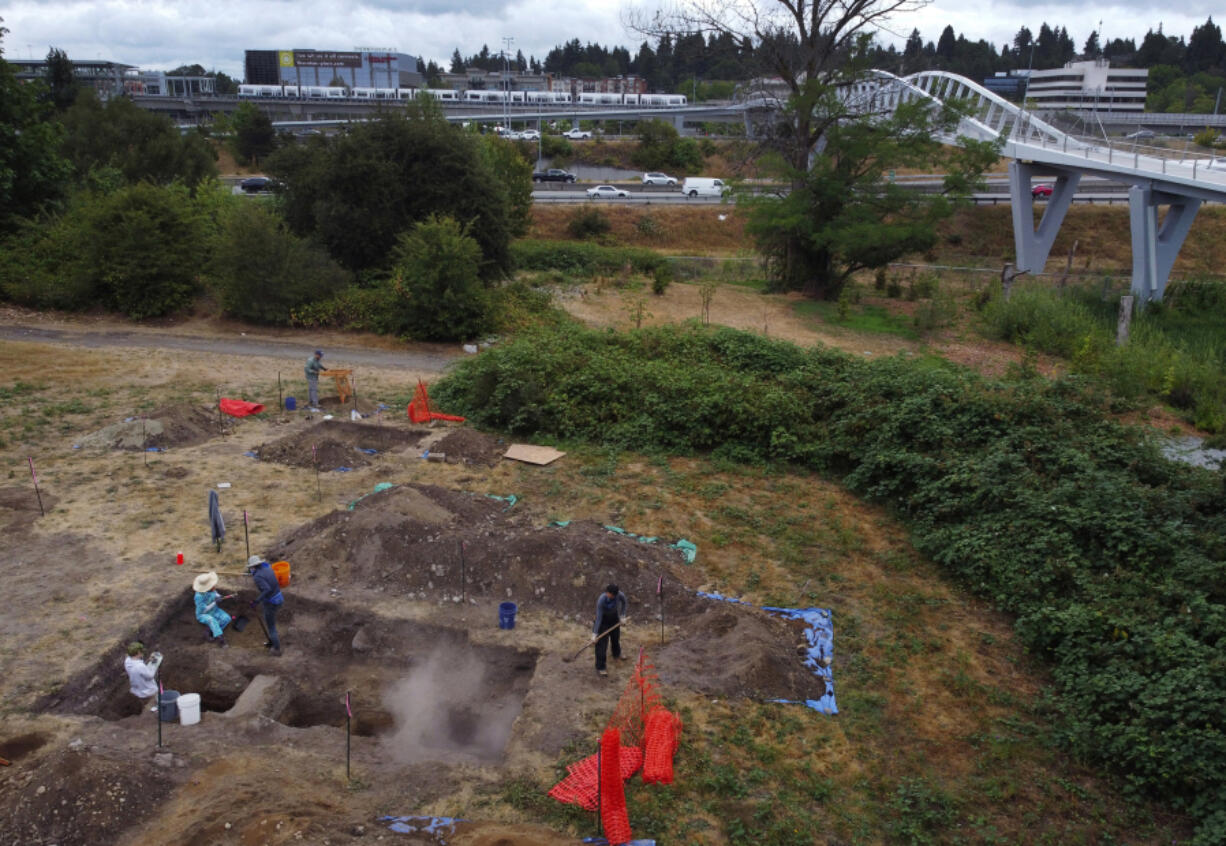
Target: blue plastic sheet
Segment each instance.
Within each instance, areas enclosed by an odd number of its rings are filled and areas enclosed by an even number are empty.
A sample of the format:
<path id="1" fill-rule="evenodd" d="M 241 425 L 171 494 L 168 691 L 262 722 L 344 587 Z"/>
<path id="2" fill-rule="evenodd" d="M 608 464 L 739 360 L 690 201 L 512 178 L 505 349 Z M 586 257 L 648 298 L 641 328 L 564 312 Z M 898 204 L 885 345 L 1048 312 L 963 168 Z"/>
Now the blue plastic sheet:
<path id="1" fill-rule="evenodd" d="M 502 510 L 506 511 L 514 507 L 518 500 L 518 497 L 514 494 L 510 494 L 505 496 L 501 496 L 490 494 L 486 494 L 487 497 L 496 500 L 506 502 L 507 506 Z"/>
<path id="2" fill-rule="evenodd" d="M 358 448 L 358 451 L 362 452 L 368 455 L 377 455 L 378 451 L 372 448 Z"/>
<path id="3" fill-rule="evenodd" d="M 445 836 L 453 836 L 456 832 L 456 825 L 466 821 L 458 818 L 429 816 L 385 816 L 378 818 L 384 822 L 390 822 L 389 828 L 392 832 L 407 834 L 426 834 L 435 835 L 439 844 L 446 844 Z"/>
<path id="4" fill-rule="evenodd" d="M 243 453 L 246 457 L 254 458 L 252 459 L 258 459 L 258 454 L 253 451 L 247 451 Z"/>
<path id="5" fill-rule="evenodd" d="M 381 482 L 376 484 L 371 494 L 366 494 L 353 501 L 348 504 L 348 510 L 353 511 L 356 505 L 370 495 L 379 493 L 397 487 L 396 483 Z"/>
<path id="6" fill-rule="evenodd" d="M 352 468 L 345 466 L 334 468 L 333 472 L 351 472 Z"/>
<path id="7" fill-rule="evenodd" d="M 769 701 L 786 704 L 802 704 L 820 713 L 834 715 L 839 713 L 836 702 L 832 668 L 825 662 L 833 657 L 833 628 L 830 609 L 814 608 L 797 609 L 776 607 L 763 607 L 768 612 L 791 619 L 801 620 L 806 624 L 805 635 L 808 646 L 804 665 L 825 682 L 825 693 L 818 699 L 800 701 L 779 699 Z M 712 592 L 697 591 L 697 595 L 707 599 L 751 606 L 751 603 Z"/>

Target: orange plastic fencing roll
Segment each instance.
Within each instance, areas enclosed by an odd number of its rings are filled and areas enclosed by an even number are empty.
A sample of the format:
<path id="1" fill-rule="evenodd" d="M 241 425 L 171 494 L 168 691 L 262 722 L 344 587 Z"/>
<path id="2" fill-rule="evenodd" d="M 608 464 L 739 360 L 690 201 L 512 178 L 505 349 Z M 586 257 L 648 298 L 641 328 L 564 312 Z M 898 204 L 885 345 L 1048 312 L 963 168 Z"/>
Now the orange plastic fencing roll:
<path id="1" fill-rule="evenodd" d="M 602 826 L 605 837 L 612 846 L 629 842 L 631 835 L 620 763 L 620 732 L 616 729 L 607 729 L 601 737 L 600 782 L 600 813 Z"/>
<path id="2" fill-rule="evenodd" d="M 285 588 L 290 585 L 291 573 L 291 566 L 289 562 L 283 560 L 272 563 L 271 568 L 275 575 L 279 586 Z"/>
<path id="3" fill-rule="evenodd" d="M 645 729 L 643 781 L 647 783 L 672 784 L 674 776 L 674 757 L 679 745 L 679 734 L 682 725 L 680 719 L 664 708 L 656 708 L 648 715 Z"/>

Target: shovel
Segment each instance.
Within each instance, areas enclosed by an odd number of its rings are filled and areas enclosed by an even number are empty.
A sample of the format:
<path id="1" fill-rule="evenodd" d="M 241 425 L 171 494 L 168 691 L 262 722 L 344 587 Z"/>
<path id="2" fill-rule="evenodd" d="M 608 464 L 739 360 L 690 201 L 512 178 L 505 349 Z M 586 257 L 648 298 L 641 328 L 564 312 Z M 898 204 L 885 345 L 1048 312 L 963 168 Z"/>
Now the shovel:
<path id="1" fill-rule="evenodd" d="M 571 663 L 581 655 L 585 651 L 596 644 L 601 639 L 605 637 L 613 631 L 621 627 L 627 621 L 623 618 L 618 624 L 603 631 L 598 637 L 594 637 L 572 656 L 563 658 L 563 663 Z"/>

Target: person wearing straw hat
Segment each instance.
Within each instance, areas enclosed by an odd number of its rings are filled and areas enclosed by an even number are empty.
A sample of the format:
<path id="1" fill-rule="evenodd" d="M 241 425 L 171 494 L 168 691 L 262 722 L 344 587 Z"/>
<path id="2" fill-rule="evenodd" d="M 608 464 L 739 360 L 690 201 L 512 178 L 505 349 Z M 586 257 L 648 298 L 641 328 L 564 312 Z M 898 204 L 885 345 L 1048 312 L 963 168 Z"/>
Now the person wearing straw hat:
<path id="1" fill-rule="evenodd" d="M 214 590 L 219 578 L 214 571 L 198 575 L 193 582 L 196 619 L 208 627 L 214 640 L 221 648 L 227 645 L 223 636 L 223 630 L 231 621 L 231 616 L 219 607 L 218 603 L 223 598 Z"/>
<path id="2" fill-rule="evenodd" d="M 124 663 L 125 670 L 130 680 L 130 692 L 142 701 L 142 706 L 153 706 L 150 710 L 157 710 L 155 702 L 158 691 L 156 676 L 162 660 L 162 654 L 155 651 L 147 661 L 144 656 L 145 650 L 144 644 L 138 641 L 133 641 L 127 647 L 127 656 Z"/>
<path id="3" fill-rule="evenodd" d="M 265 647 L 270 650 L 272 655 L 279 657 L 282 653 L 276 625 L 276 616 L 285 600 L 276 576 L 268 562 L 258 555 L 252 555 L 248 562 L 248 572 L 253 578 L 256 587 L 260 592 L 256 599 L 249 604 L 253 610 L 259 605 L 263 604 L 263 614 L 269 640 L 265 643 Z"/>

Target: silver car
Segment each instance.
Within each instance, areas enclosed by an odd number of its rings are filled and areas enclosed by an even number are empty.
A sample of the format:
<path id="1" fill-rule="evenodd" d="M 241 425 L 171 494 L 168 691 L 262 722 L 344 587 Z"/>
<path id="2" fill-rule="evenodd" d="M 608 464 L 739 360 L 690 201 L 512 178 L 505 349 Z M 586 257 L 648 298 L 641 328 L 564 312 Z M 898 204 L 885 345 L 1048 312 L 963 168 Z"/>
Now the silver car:
<path id="1" fill-rule="evenodd" d="M 622 199 L 629 198 L 629 192 L 609 185 L 601 185 L 588 189 L 586 193 L 589 199 Z"/>
<path id="2" fill-rule="evenodd" d="M 642 185 L 648 185 L 677 186 L 677 180 L 667 174 L 656 172 L 643 173 L 642 180 Z"/>

